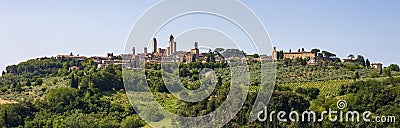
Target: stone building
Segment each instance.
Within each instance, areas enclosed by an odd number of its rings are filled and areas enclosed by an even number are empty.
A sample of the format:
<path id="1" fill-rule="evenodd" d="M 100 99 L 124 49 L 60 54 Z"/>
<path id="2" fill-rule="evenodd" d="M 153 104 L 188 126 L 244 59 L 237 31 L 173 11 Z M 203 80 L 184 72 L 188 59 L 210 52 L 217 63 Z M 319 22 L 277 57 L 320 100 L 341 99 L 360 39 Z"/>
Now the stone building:
<path id="1" fill-rule="evenodd" d="M 184 59 L 184 62 L 188 63 L 196 61 L 200 58 L 200 53 L 198 47 L 198 42 L 195 42 L 194 44 L 194 48 L 189 51 L 191 52 L 187 52 L 186 56 L 185 54 L 183 61 Z"/>
<path id="2" fill-rule="evenodd" d="M 83 61 L 84 60 L 88 58 L 84 56 L 82 56 L 76 55 L 76 56 L 71 53 L 70 55 L 58 55 L 57 54 L 56 59 L 71 59 Z"/>
<path id="3" fill-rule="evenodd" d="M 377 69 L 382 69 L 383 68 L 383 64 L 381 63 L 373 63 L 372 62 L 371 67 Z"/>
<path id="4" fill-rule="evenodd" d="M 300 49 L 299 52 L 283 52 L 283 50 L 279 51 L 278 52 L 275 46 L 274 49 L 274 50 L 272 55 L 274 60 L 287 59 L 285 58 L 289 59 L 304 58 L 308 58 L 312 59 L 315 58 L 315 54 L 311 52 L 306 52 L 303 47 L 300 52 Z"/>
<path id="5" fill-rule="evenodd" d="M 347 58 L 343 59 L 343 62 L 357 62 L 357 59 L 355 58 Z"/>

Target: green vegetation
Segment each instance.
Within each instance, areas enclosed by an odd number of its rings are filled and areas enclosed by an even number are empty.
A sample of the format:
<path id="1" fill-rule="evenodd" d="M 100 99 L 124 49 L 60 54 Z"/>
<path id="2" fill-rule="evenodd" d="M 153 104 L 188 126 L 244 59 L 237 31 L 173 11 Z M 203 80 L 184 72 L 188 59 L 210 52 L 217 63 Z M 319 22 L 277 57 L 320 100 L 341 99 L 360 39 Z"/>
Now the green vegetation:
<path id="1" fill-rule="evenodd" d="M 305 82 L 287 83 L 279 85 L 278 86 L 286 87 L 296 90 L 300 88 L 305 89 L 316 89 L 320 90 L 320 95 L 327 96 L 336 96 L 339 94 L 340 88 L 344 85 L 348 85 L 352 83 L 353 83 L 354 80 L 348 79 L 346 80 L 337 80 L 321 81 Z"/>
<path id="2" fill-rule="evenodd" d="M 0 126 L 11 127 L 23 126 L 26 127 L 120 127 L 141 126 L 145 125 L 142 120 L 141 123 L 130 123 L 126 121 L 134 120 L 138 122 L 136 114 L 123 91 L 120 91 L 123 87 L 121 75 L 122 70 L 120 66 L 112 66 L 102 69 L 98 69 L 91 59 L 80 61 L 69 59 L 40 58 L 7 67 L 7 72 L 1 77 L 0 81 L 1 85 L 0 100 L 16 100 L 18 103 L 0 105 Z M 73 66 L 77 66 L 78 70 L 67 70 Z"/>
<path id="3" fill-rule="evenodd" d="M 124 89 L 121 66 L 109 66 L 105 68 L 97 68 L 93 60 L 89 59 L 80 61 L 71 59 L 40 58 L 31 60 L 7 67 L 7 72 L 3 72 L 0 78 L 0 127 L 125 127 L 129 128 L 146 126 L 145 122 L 139 117 L 130 103 Z M 365 61 L 363 56 L 359 55 L 356 62 L 339 62 L 319 61 L 317 66 L 309 66 L 305 63 L 310 58 L 289 60 L 287 59 L 277 62 L 277 84 L 267 110 L 284 112 L 312 110 L 319 112 L 332 108 L 336 108 L 336 102 L 341 99 L 345 99 L 349 104 L 347 109 L 361 111 L 371 111 L 376 116 L 380 115 L 395 116 L 400 115 L 400 79 L 399 66 L 394 64 L 381 70 L 368 67 L 369 59 Z M 132 81 L 140 83 L 147 82 L 159 103 L 170 112 L 190 117 L 204 115 L 217 109 L 226 99 L 230 86 L 232 72 L 227 63 L 215 63 L 215 56 L 225 49 L 219 49 L 214 52 L 209 51 L 207 63 L 196 62 L 179 65 L 180 70 L 172 73 L 180 75 L 182 84 L 190 90 L 198 89 L 201 83 L 199 74 L 204 68 L 214 69 L 216 86 L 214 92 L 206 99 L 196 103 L 182 101 L 172 95 L 166 87 L 165 82 L 162 78 L 162 73 L 170 69 L 164 67 L 162 72 L 160 64 L 146 64 L 147 69 L 145 73 L 147 79 L 134 78 L 125 81 Z M 398 121 L 394 123 L 338 122 L 279 122 L 275 118 L 271 121 L 262 122 L 256 121 L 250 123 L 248 118 L 253 104 L 257 96 L 261 81 L 260 62 L 253 61 L 248 63 L 250 72 L 250 92 L 242 109 L 225 127 L 237 127 L 241 126 L 252 127 L 395 127 L 400 125 Z M 160 113 L 155 112 L 144 117 L 152 117 L 153 121 L 163 124 L 172 120 L 173 124 L 166 124 L 173 127 L 177 123 L 190 125 L 190 122 L 181 122 L 166 118 Z M 336 55 L 326 51 L 322 51 L 323 56 L 331 57 Z M 241 51 L 227 49 L 228 53 L 235 55 Z M 134 103 L 133 107 L 149 107 Z M 149 99 L 129 99 L 135 101 L 146 101 Z M 139 86 L 134 86 L 135 90 L 144 89 Z M 319 54 L 320 50 L 316 49 L 312 53 Z M 78 69 L 69 69 L 75 65 Z"/>

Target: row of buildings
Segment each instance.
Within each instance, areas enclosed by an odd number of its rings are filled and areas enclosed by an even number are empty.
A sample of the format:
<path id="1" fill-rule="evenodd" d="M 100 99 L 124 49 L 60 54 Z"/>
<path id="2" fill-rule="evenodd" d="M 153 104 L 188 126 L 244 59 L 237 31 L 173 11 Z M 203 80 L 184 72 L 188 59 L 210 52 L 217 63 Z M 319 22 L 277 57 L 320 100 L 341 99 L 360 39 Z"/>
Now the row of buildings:
<path id="1" fill-rule="evenodd" d="M 93 59 L 94 63 L 96 64 L 98 68 L 102 68 L 106 67 L 110 65 L 122 65 L 127 62 L 122 59 L 124 56 L 124 54 L 121 54 L 115 57 L 113 53 L 107 53 L 107 55 L 103 57 L 104 56 L 96 56 L 88 57 L 84 56 L 74 55 L 71 53 L 68 55 L 58 55 L 57 54 L 56 59 L 72 59 L 80 61 L 83 61 L 87 59 Z M 77 67 L 70 67 L 69 71 L 70 70 L 72 70 Z"/>
<path id="2" fill-rule="evenodd" d="M 151 50 L 149 53 L 147 47 L 144 47 L 144 53 L 136 53 L 136 49 L 134 46 L 132 49 L 132 53 L 128 54 L 121 54 L 115 57 L 113 53 L 107 53 L 106 57 L 95 56 L 91 57 L 97 65 L 99 69 L 111 65 L 121 65 L 129 63 L 143 62 L 154 63 L 174 63 L 178 62 L 183 63 L 187 63 L 199 61 L 206 62 L 209 56 L 206 55 L 209 53 L 204 53 L 200 52 L 198 42 L 194 42 L 193 48 L 188 51 L 177 51 L 177 41 L 176 43 L 172 34 L 169 38 L 168 44 L 165 49 L 158 46 L 158 42 L 156 38 L 153 38 L 151 46 Z M 304 47 L 296 52 L 291 52 L 290 49 L 288 53 L 281 50 L 278 51 L 276 47 L 274 47 L 272 55 L 273 60 L 293 59 L 300 58 L 309 58 L 307 65 L 318 65 L 319 60 L 331 62 L 340 61 L 340 59 L 335 56 L 331 57 L 324 57 L 320 55 L 316 56 L 316 53 L 305 51 Z M 72 53 L 68 55 L 58 55 L 57 58 L 60 59 L 65 58 L 69 58 L 79 60 L 84 60 L 88 57 L 76 55 L 75 57 Z M 215 62 L 226 62 L 226 59 L 221 56 L 214 56 L 213 58 Z M 382 68 L 382 63 L 372 63 L 370 67 L 377 68 Z M 247 57 L 246 60 L 251 61 L 260 61 L 260 58 Z M 353 62 L 357 60 L 353 58 L 348 58 L 342 60 L 345 62 Z M 136 67 L 135 64 L 131 66 Z"/>
<path id="3" fill-rule="evenodd" d="M 301 58 L 305 59 L 306 58 L 310 58 L 310 60 L 306 63 L 309 65 L 318 65 L 318 60 L 328 61 L 329 62 L 333 62 L 340 61 L 340 59 L 335 56 L 330 57 L 316 56 L 316 53 L 305 51 L 304 47 L 300 50 L 299 48 L 298 52 L 291 52 L 291 50 L 288 51 L 290 52 L 284 52 L 283 50 L 279 50 L 279 52 L 276 47 L 274 47 L 272 55 L 272 57 L 274 60 L 291 59 Z M 371 67 L 374 68 L 381 69 L 383 66 L 383 64 L 381 63 L 371 63 Z M 358 60 L 355 58 L 346 58 L 342 60 L 345 62 L 355 62 Z"/>
<path id="4" fill-rule="evenodd" d="M 272 57 L 274 60 L 287 59 L 285 58 L 289 59 L 304 58 L 309 58 L 313 59 L 315 58 L 315 54 L 311 52 L 306 52 L 303 48 L 297 52 L 291 52 L 291 49 L 289 52 L 285 52 L 282 50 L 278 51 L 276 47 L 274 47 Z"/>
<path id="5" fill-rule="evenodd" d="M 158 47 L 158 42 L 156 38 L 153 38 L 151 46 L 151 52 L 148 52 L 148 48 L 144 46 L 144 53 L 135 53 L 135 47 L 133 47 L 132 52 L 132 59 L 135 61 L 145 61 L 149 63 L 177 63 L 175 62 L 188 63 L 203 60 L 203 63 L 207 58 L 207 54 L 209 53 L 204 53 L 199 50 L 199 44 L 198 42 L 194 42 L 194 44 L 193 48 L 188 51 L 183 51 L 177 50 L 177 42 L 175 42 L 174 37 L 172 34 L 169 38 L 168 44 L 166 48 L 165 49 L 160 47 Z M 221 57 L 216 57 L 214 61 L 219 62 L 226 61 Z"/>
<path id="6" fill-rule="evenodd" d="M 188 63 L 203 60 L 204 63 L 207 58 L 207 53 L 200 52 L 199 47 L 199 42 L 194 42 L 193 48 L 188 51 L 177 51 L 177 42 L 175 42 L 173 35 L 171 35 L 168 42 L 168 46 L 164 49 L 165 48 L 158 47 L 158 42 L 156 38 L 153 38 L 151 46 L 151 51 L 149 52 L 147 47 L 144 47 L 144 53 L 136 53 L 136 47 L 132 47 L 132 53 L 128 54 L 121 54 L 116 56 L 112 53 L 107 53 L 106 57 L 96 56 L 88 57 L 93 59 L 95 63 L 100 68 L 106 67 L 110 65 L 123 65 L 129 63 L 141 62 L 145 61 L 149 63 L 173 63 L 177 62 L 184 63 Z M 72 53 L 68 55 L 57 55 L 56 59 L 61 59 L 66 58 L 78 60 L 82 61 L 89 58 L 84 56 L 74 55 Z M 223 57 L 215 56 L 215 62 L 221 62 L 226 60 Z"/>

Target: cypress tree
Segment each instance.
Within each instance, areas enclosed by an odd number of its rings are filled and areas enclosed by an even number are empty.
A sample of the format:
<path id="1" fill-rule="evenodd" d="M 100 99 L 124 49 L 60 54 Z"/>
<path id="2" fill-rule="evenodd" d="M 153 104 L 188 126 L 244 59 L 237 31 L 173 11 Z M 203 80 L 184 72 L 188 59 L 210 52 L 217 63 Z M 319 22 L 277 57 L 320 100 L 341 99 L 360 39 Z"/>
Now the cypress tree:
<path id="1" fill-rule="evenodd" d="M 25 85 L 27 86 L 31 86 L 31 83 L 29 79 L 28 80 Z"/>
<path id="2" fill-rule="evenodd" d="M 369 59 L 367 59 L 366 62 L 366 67 L 368 68 L 372 67 L 371 66 Z"/>
<path id="3" fill-rule="evenodd" d="M 78 78 L 76 78 L 74 74 L 72 74 L 71 79 L 71 87 L 74 88 L 78 88 Z"/>
<path id="4" fill-rule="evenodd" d="M 8 123 L 8 115 L 7 110 L 4 110 L 4 117 L 3 118 L 4 124 L 7 128 L 9 126 Z"/>

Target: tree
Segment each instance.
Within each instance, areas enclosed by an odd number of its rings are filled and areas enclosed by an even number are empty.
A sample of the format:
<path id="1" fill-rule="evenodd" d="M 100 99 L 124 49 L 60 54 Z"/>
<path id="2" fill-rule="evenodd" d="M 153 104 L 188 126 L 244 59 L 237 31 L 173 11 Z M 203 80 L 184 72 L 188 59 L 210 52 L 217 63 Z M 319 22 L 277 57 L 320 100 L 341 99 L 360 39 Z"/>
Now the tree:
<path id="1" fill-rule="evenodd" d="M 319 57 L 323 57 L 323 53 L 318 53 L 317 57 L 318 56 Z"/>
<path id="2" fill-rule="evenodd" d="M 366 65 L 366 63 L 364 57 L 362 55 L 358 55 L 356 61 L 360 63 L 361 65 L 365 67 Z"/>
<path id="3" fill-rule="evenodd" d="M 369 68 L 371 67 L 371 64 L 368 58 L 366 61 L 366 67 Z"/>
<path id="4" fill-rule="evenodd" d="M 32 111 L 30 107 L 32 107 L 25 104 L 17 103 L 13 103 L 15 104 L 10 104 L 0 105 L 0 127 L 14 127 L 23 126 L 24 124 L 24 119 L 28 116 L 32 116 Z"/>
<path id="5" fill-rule="evenodd" d="M 16 74 L 18 74 L 18 69 L 17 65 L 10 65 L 12 66 L 7 66 L 6 69 L 7 73 Z"/>
<path id="6" fill-rule="evenodd" d="M 360 75 L 358 71 L 357 70 L 354 74 L 354 79 L 359 79 L 360 77 Z"/>
<path id="7" fill-rule="evenodd" d="M 245 56 L 247 56 L 247 55 L 242 49 L 241 53 Z"/>
<path id="8" fill-rule="evenodd" d="M 302 96 L 297 94 L 298 93 L 287 91 L 282 92 L 278 91 L 274 91 L 272 95 L 271 100 L 268 106 L 268 110 L 275 111 L 284 111 L 288 113 L 291 111 L 306 111 L 310 106 L 310 102 Z M 289 117 L 284 117 L 288 120 Z"/>
<path id="9" fill-rule="evenodd" d="M 390 76 L 392 76 L 391 71 L 391 69 L 389 68 L 384 68 L 383 71 L 384 76 L 392 77 Z"/>
<path id="10" fill-rule="evenodd" d="M 285 58 L 284 61 L 284 63 L 286 67 L 291 65 L 292 64 L 292 60 L 291 60 L 287 58 Z"/>
<path id="11" fill-rule="evenodd" d="M 352 59 L 356 57 L 352 54 L 351 54 L 347 56 L 349 57 L 347 58 L 351 58 Z"/>
<path id="12" fill-rule="evenodd" d="M 299 63 L 300 61 L 300 65 L 305 66 L 307 65 L 307 60 L 300 57 L 298 60 Z"/>
<path id="13" fill-rule="evenodd" d="M 124 119 L 122 120 L 121 125 L 122 128 L 136 128 L 144 126 L 144 123 L 138 115 L 131 115 L 133 116 L 128 116 Z"/>
<path id="14" fill-rule="evenodd" d="M 6 72 L 4 71 L 2 71 L 2 76 L 6 74 Z"/>
<path id="15" fill-rule="evenodd" d="M 316 99 L 319 94 L 320 94 L 320 90 L 316 88 L 311 88 L 309 89 L 308 90 L 308 96 L 312 99 Z"/>
<path id="16" fill-rule="evenodd" d="M 80 111 L 75 111 L 75 112 L 65 117 L 64 118 L 61 122 L 61 124 L 65 124 L 66 127 L 72 127 L 78 128 L 89 127 L 96 127 L 95 123 L 94 123 L 95 121 L 99 122 L 101 121 L 97 121 L 96 118 L 90 115 L 85 114 L 78 112 Z M 98 125 L 97 127 L 99 127 Z"/>
<path id="17" fill-rule="evenodd" d="M 43 109 L 48 109 L 52 112 L 58 113 L 62 113 L 70 110 L 80 108 L 79 101 L 79 92 L 77 89 L 66 87 L 62 87 L 64 88 L 59 88 L 50 90 L 46 95 L 43 101 Z"/>
<path id="18" fill-rule="evenodd" d="M 25 85 L 27 86 L 31 86 L 31 83 L 29 79 L 28 80 Z"/>
<path id="19" fill-rule="evenodd" d="M 43 80 L 39 78 L 37 80 L 36 78 L 35 85 L 39 85 L 39 86 L 43 84 Z"/>
<path id="20" fill-rule="evenodd" d="M 258 58 L 261 57 L 257 54 L 254 54 L 253 56 L 254 58 Z"/>
<path id="21" fill-rule="evenodd" d="M 227 49 L 222 53 L 223 55 L 224 56 L 228 58 L 231 57 L 241 57 L 246 56 L 246 55 L 242 53 L 244 52 L 237 49 Z"/>
<path id="22" fill-rule="evenodd" d="M 107 67 L 101 71 L 97 72 L 92 75 L 91 80 L 93 83 L 95 88 L 97 88 L 103 91 L 111 90 L 114 88 L 117 90 L 124 88 L 122 80 L 121 72 L 119 71 L 122 69 L 115 69 L 119 66 L 112 66 L 112 65 Z M 155 66 L 154 69 L 158 68 L 158 66 L 157 65 L 153 65 Z M 119 68 L 121 68 L 120 65 Z"/>
<path id="23" fill-rule="evenodd" d="M 70 83 L 72 88 L 78 88 L 78 85 L 79 81 L 77 77 L 76 78 L 74 74 L 72 74 L 71 78 L 71 82 Z"/>
<path id="24" fill-rule="evenodd" d="M 337 55 L 327 51 L 322 51 L 323 56 L 327 58 L 328 58 L 336 56 Z"/>
<path id="25" fill-rule="evenodd" d="M 319 49 L 313 49 L 310 51 L 315 54 L 316 57 L 321 50 Z"/>
<path id="26" fill-rule="evenodd" d="M 394 71 L 399 72 L 400 70 L 399 66 L 396 64 L 392 64 L 389 66 L 387 67 L 392 71 Z"/>
<path id="27" fill-rule="evenodd" d="M 3 118 L 3 122 L 1 126 L 7 126 L 8 122 L 7 118 L 8 120 L 8 114 L 6 108 L 4 111 L 4 114 L 2 118 Z"/>
<path id="28" fill-rule="evenodd" d="M 277 58 L 282 59 L 284 58 L 284 52 L 282 51 L 279 52 L 279 57 Z"/>
<path id="29" fill-rule="evenodd" d="M 196 55 L 194 53 L 191 58 L 192 59 L 191 62 L 196 62 Z"/>
<path id="30" fill-rule="evenodd" d="M 214 51 L 221 53 L 226 50 L 222 48 L 216 48 Z"/>
<path id="31" fill-rule="evenodd" d="M 306 89 L 300 87 L 298 88 L 294 91 L 300 94 L 303 94 L 309 97 L 311 98 L 309 99 L 316 99 L 320 92 L 320 90 L 316 88 L 312 88 Z"/>
<path id="32" fill-rule="evenodd" d="M 207 55 L 207 62 L 215 62 L 215 55 L 214 54 L 210 49 L 209 52 Z"/>
<path id="33" fill-rule="evenodd" d="M 376 78 L 380 76 L 381 74 L 378 73 L 380 72 L 375 71 L 371 73 L 370 73 L 369 77 L 374 78 Z"/>
<path id="34" fill-rule="evenodd" d="M 280 51 L 278 51 L 275 57 L 278 59 L 276 60 L 280 60 L 281 59 L 280 56 Z"/>
<path id="35" fill-rule="evenodd" d="M 17 91 L 22 91 L 22 88 L 20 82 L 16 82 L 18 83 L 14 86 L 14 90 Z"/>

